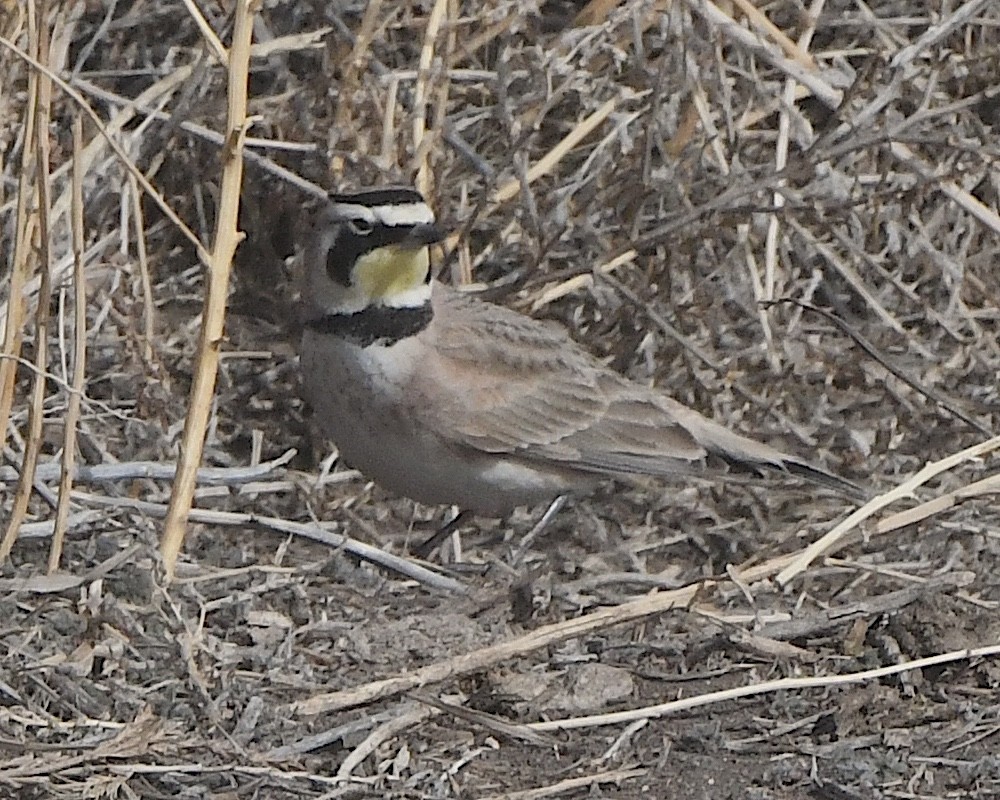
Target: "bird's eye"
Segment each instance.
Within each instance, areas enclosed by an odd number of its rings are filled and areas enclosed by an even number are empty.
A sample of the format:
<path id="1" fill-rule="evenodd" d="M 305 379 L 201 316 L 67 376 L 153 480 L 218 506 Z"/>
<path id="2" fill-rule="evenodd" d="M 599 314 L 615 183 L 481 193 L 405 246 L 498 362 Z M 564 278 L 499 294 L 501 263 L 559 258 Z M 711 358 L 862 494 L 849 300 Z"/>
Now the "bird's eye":
<path id="1" fill-rule="evenodd" d="M 367 236 L 374 230 L 374 223 L 368 220 L 360 218 L 357 218 L 348 220 L 348 226 L 354 235 Z"/>

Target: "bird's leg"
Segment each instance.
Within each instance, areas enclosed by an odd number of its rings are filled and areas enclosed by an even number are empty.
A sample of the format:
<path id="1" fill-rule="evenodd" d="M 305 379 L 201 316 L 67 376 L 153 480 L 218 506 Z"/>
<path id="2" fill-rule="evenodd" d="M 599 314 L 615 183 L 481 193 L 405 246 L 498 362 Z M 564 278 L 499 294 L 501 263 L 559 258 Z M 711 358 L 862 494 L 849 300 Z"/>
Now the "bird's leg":
<path id="1" fill-rule="evenodd" d="M 414 555 L 422 559 L 427 559 L 442 542 L 451 534 L 472 517 L 472 512 L 465 510 L 459 510 L 450 520 L 443 525 L 430 537 L 422 543 L 416 546 L 413 550 Z"/>
<path id="2" fill-rule="evenodd" d="M 511 566 L 517 566 L 521 561 L 533 543 L 546 529 L 555 517 L 564 506 L 568 499 L 568 495 L 559 495 L 551 502 L 542 516 L 539 520 L 524 538 L 511 558 Z"/>

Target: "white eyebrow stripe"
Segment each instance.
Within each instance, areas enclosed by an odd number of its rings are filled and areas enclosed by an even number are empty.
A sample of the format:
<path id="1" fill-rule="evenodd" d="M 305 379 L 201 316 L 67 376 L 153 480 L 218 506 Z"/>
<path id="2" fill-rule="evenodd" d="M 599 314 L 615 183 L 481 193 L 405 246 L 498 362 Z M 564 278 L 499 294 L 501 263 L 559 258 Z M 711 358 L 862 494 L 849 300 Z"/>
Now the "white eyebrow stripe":
<path id="1" fill-rule="evenodd" d="M 352 203 L 333 203 L 333 210 L 336 216 L 345 219 L 362 219 L 373 224 L 379 223 L 389 227 L 405 227 L 417 225 L 434 223 L 435 219 L 433 212 L 427 204 L 422 202 L 403 204 L 388 204 L 370 207 L 362 204 Z"/>
<path id="2" fill-rule="evenodd" d="M 391 227 L 402 226 L 410 226 L 422 224 L 432 224 L 435 220 L 433 212 L 426 203 L 415 202 L 413 203 L 377 206 L 372 209 L 376 218 L 384 224 Z"/>
<path id="3" fill-rule="evenodd" d="M 379 218 L 375 214 L 369 207 L 360 204 L 342 203 L 335 203 L 333 206 L 333 211 L 336 217 L 346 219 L 362 219 L 373 224 L 379 222 Z"/>

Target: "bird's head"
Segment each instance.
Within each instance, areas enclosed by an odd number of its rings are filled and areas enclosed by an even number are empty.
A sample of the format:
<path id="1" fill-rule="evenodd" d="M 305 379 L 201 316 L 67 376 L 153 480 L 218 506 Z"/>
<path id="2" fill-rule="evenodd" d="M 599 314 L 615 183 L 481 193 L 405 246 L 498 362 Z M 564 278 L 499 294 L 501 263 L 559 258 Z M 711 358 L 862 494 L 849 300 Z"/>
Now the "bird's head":
<path id="1" fill-rule="evenodd" d="M 435 223 L 434 214 L 419 192 L 410 188 L 386 188 L 347 194 L 330 194 L 330 203 L 315 226 L 312 242 L 306 253 L 306 301 L 326 313 L 353 314 L 372 306 L 409 307 L 423 305 L 429 297 L 429 245 L 443 239 L 442 231 Z"/>

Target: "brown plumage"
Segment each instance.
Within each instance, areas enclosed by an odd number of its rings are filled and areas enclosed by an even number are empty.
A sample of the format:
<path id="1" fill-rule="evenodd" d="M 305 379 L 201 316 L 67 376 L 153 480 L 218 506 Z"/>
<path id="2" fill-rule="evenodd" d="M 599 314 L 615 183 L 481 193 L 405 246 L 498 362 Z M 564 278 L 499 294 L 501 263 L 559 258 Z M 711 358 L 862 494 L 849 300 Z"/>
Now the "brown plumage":
<path id="1" fill-rule="evenodd" d="M 856 494 L 854 485 L 804 461 L 726 429 L 663 394 L 613 372 L 570 339 L 563 329 L 439 284 L 397 286 L 391 296 L 373 296 L 359 290 L 361 282 L 382 287 L 388 282 L 357 278 L 365 271 L 396 269 L 382 252 L 375 265 L 354 269 L 338 262 L 338 252 L 358 252 L 357 241 L 344 248 L 343 237 L 359 235 L 343 225 L 361 207 L 382 224 L 379 205 L 357 202 L 357 194 L 334 204 L 332 213 L 321 225 L 309 256 L 311 309 L 303 343 L 304 384 L 319 421 L 348 462 L 389 490 L 426 503 L 446 503 L 489 515 L 503 515 L 515 507 L 548 501 L 560 494 L 587 493 L 604 479 L 634 475 L 664 476 L 721 474 L 712 461 L 751 473 L 783 472 Z M 386 218 L 402 218 L 407 224 L 383 225 L 379 249 L 395 234 L 404 243 L 414 220 L 434 219 L 419 197 L 401 192 L 417 211 L 385 213 Z M 411 269 L 413 253 L 426 251 L 427 233 L 395 250 L 403 269 Z M 368 331 L 373 323 L 384 325 L 385 336 L 373 341 Z M 345 286 L 330 276 L 351 274 Z M 397 296 L 407 301 L 393 306 Z"/>

